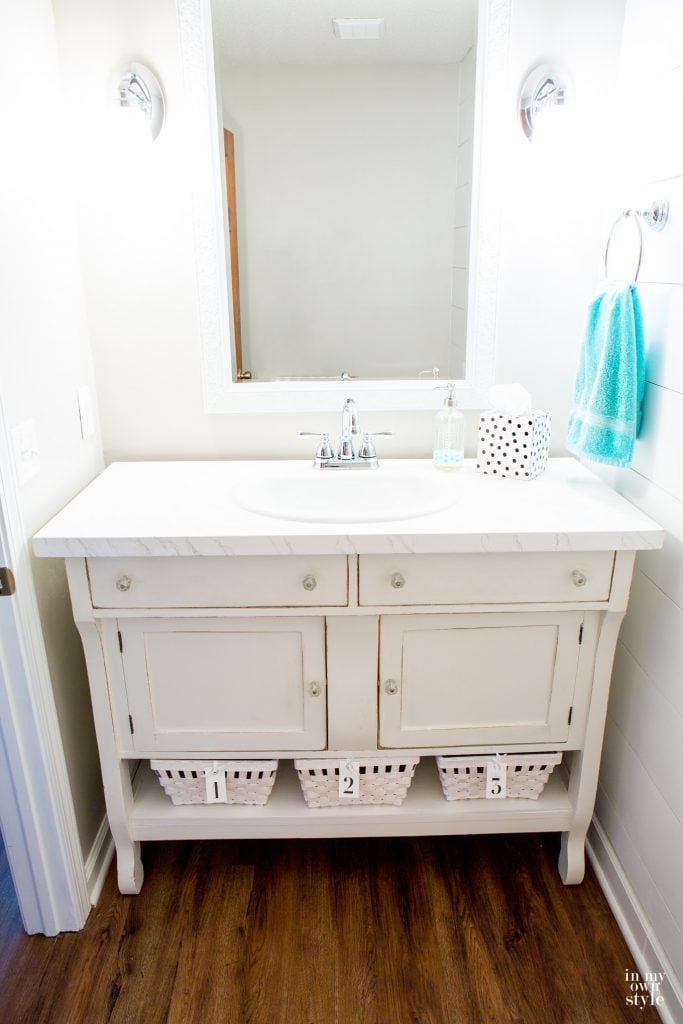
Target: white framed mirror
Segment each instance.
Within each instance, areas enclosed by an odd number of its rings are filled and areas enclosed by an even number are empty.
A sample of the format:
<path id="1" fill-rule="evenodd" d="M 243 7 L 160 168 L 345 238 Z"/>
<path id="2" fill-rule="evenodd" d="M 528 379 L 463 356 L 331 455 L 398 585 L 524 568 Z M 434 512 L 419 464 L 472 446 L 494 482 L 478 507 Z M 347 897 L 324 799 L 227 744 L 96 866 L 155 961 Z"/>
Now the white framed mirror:
<path id="1" fill-rule="evenodd" d="M 211 0 L 176 0 L 188 134 L 187 158 L 192 194 L 202 373 L 206 411 L 210 413 L 309 410 L 335 410 L 348 395 L 356 396 L 366 409 L 399 410 L 435 408 L 440 399 L 434 385 L 456 379 L 459 404 L 464 408 L 484 405 L 495 369 L 498 244 L 503 170 L 496 154 L 501 122 L 510 112 L 505 96 L 510 9 L 511 0 L 479 0 L 476 31 L 476 78 L 469 182 L 452 188 L 468 200 L 469 242 L 464 248 L 460 231 L 460 258 L 453 256 L 447 305 L 459 304 L 459 308 L 439 312 L 458 316 L 461 336 L 453 345 L 454 331 L 450 328 L 445 346 L 442 339 L 411 352 L 410 337 L 402 340 L 387 322 L 388 342 L 381 343 L 378 329 L 376 352 L 391 350 L 396 359 L 375 354 L 364 365 L 360 354 L 370 346 L 371 328 L 350 318 L 344 329 L 355 343 L 344 344 L 344 331 L 337 333 L 337 348 L 323 359 L 311 358 L 311 338 L 332 336 L 333 330 L 303 323 L 298 332 L 304 340 L 301 352 L 295 351 L 295 335 L 277 334 L 279 312 L 283 323 L 292 323 L 298 301 L 302 317 L 307 313 L 306 290 L 293 299 L 285 288 L 277 298 L 277 279 L 258 278 L 258 256 L 269 244 L 248 219 L 240 230 L 240 248 L 251 254 L 256 246 L 257 257 L 248 264 L 240 255 L 238 269 L 227 223 L 225 130 L 235 124 L 238 144 L 246 107 L 229 110 L 236 83 L 221 68 L 219 50 L 226 51 L 225 32 L 238 36 L 245 26 L 230 20 L 231 5 L 220 0 L 221 10 L 212 25 Z M 259 350 L 252 336 L 239 352 L 239 319 L 232 296 L 239 268 L 255 296 L 274 293 L 268 332 L 260 328 L 253 335 L 268 338 L 280 357 L 267 362 L 267 343 Z M 259 323 L 258 312 L 248 307 L 249 289 L 235 294 L 252 326 Z M 443 218 L 449 238 L 456 238 L 457 216 L 444 207 Z M 257 194 L 256 172 L 250 178 L 242 164 L 244 192 Z M 250 380 L 237 379 L 253 358 L 259 368 Z M 433 7 L 446 17 L 455 0 L 436 0 Z M 271 53 L 277 42 L 276 27 L 269 23 Z M 414 17 L 424 16 L 426 10 L 414 0 Z M 231 6 L 236 19 L 245 5 L 240 1 Z M 290 351 L 292 371 L 282 357 L 283 351 Z M 412 339 L 420 338 L 419 325 L 413 329 Z M 462 59 L 467 50 L 451 50 Z M 429 371 L 438 365 L 438 381 Z M 390 65 L 394 76 L 401 64 Z M 400 6 L 409 12 L 410 0 Z M 438 330 L 424 333 L 437 338 Z M 366 340 L 356 345 L 358 334 Z"/>

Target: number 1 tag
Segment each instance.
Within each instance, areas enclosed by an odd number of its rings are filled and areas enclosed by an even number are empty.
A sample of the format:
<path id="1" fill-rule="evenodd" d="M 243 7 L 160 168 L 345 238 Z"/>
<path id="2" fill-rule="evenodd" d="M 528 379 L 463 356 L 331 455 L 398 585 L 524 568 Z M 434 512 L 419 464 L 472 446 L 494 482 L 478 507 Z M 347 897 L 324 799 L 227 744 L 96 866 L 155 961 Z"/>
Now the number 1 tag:
<path id="1" fill-rule="evenodd" d="M 506 799 L 507 769 L 507 764 L 497 761 L 488 761 L 486 767 L 486 799 Z"/>
<path id="2" fill-rule="evenodd" d="M 339 763 L 339 799 L 346 799 L 358 798 L 360 794 L 360 783 L 359 762 L 348 760 L 341 760 Z"/>
<path id="3" fill-rule="evenodd" d="M 225 770 L 215 762 L 211 768 L 207 768 L 205 772 L 206 798 L 206 803 L 227 803 L 227 792 Z"/>

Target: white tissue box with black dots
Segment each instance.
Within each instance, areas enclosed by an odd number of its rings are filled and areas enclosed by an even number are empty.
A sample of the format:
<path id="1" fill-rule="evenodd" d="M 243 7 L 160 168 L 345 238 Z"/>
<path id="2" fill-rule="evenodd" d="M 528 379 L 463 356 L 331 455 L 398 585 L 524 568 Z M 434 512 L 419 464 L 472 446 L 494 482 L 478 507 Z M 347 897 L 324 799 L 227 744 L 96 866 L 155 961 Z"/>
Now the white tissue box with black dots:
<path id="1" fill-rule="evenodd" d="M 547 464 L 550 444 L 551 413 L 537 410 L 514 415 L 500 410 L 491 410 L 480 414 L 476 469 L 482 473 L 525 480 L 533 479 L 542 473 Z"/>

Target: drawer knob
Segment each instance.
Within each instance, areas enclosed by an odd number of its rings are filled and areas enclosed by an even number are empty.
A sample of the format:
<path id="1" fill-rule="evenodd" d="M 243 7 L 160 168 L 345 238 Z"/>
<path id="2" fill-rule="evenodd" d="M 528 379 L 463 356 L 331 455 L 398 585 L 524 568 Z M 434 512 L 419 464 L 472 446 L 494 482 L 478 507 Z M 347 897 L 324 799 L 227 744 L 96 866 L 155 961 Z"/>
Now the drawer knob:
<path id="1" fill-rule="evenodd" d="M 391 577 L 391 586 L 395 589 L 400 589 L 404 587 L 406 582 L 404 576 L 398 572 L 394 572 Z"/>
<path id="2" fill-rule="evenodd" d="M 579 570 L 574 570 L 571 575 L 573 583 L 576 587 L 582 587 L 587 583 L 587 578 L 585 574 Z"/>
<path id="3" fill-rule="evenodd" d="M 307 591 L 312 591 L 317 587 L 317 581 L 314 575 L 308 574 L 303 578 L 302 583 L 303 588 Z"/>
<path id="4" fill-rule="evenodd" d="M 131 587 L 131 578 L 126 575 L 122 575 L 117 577 L 115 583 L 116 589 L 121 592 L 128 592 Z"/>
<path id="5" fill-rule="evenodd" d="M 398 691 L 398 685 L 395 679 L 386 679 L 384 686 L 385 692 L 389 695 L 395 695 Z"/>
<path id="6" fill-rule="evenodd" d="M 314 681 L 309 684 L 308 688 L 309 694 L 313 697 L 318 697 L 321 692 L 321 685 L 317 682 Z"/>

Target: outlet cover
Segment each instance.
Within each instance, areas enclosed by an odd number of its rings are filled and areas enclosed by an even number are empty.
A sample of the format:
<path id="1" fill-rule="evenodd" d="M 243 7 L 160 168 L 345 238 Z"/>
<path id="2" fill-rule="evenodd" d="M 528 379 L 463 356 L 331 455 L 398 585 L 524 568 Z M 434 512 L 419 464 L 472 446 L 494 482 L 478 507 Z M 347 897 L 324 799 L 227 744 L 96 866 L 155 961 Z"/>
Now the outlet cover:
<path id="1" fill-rule="evenodd" d="M 37 435 L 36 423 L 33 418 L 18 425 L 11 430 L 16 471 L 19 485 L 25 484 L 38 474 L 40 470 L 40 462 Z"/>

